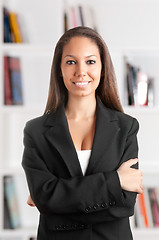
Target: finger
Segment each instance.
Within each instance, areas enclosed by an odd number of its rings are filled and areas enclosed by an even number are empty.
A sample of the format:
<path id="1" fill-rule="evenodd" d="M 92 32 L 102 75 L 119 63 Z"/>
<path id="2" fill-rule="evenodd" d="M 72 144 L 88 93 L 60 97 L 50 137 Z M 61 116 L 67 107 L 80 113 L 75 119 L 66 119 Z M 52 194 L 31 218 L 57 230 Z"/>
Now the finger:
<path id="1" fill-rule="evenodd" d="M 137 189 L 137 193 L 142 194 L 143 192 L 143 187 L 141 186 Z"/>
<path id="2" fill-rule="evenodd" d="M 34 207 L 36 205 L 32 202 L 27 201 L 27 203 L 29 206 Z"/>
<path id="3" fill-rule="evenodd" d="M 134 165 L 138 162 L 138 158 L 134 158 L 136 159 L 131 159 L 126 162 L 126 163 L 130 168 L 133 164 Z"/>

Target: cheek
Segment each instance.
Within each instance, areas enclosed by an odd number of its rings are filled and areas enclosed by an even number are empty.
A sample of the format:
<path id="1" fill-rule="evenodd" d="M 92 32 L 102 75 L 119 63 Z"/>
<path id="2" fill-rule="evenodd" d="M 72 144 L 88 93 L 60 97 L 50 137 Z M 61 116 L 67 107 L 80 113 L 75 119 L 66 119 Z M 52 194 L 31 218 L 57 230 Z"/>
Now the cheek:
<path id="1" fill-rule="evenodd" d="M 64 78 L 66 82 L 71 76 L 72 74 L 72 71 L 70 67 L 69 69 L 66 65 L 66 67 L 61 68 L 61 73 L 62 71 L 63 80 Z"/>
<path id="2" fill-rule="evenodd" d="M 99 80 L 100 80 L 101 74 L 101 68 L 99 67 L 100 68 L 95 68 L 91 70 L 93 71 L 90 71 L 90 74 L 94 79 Z"/>

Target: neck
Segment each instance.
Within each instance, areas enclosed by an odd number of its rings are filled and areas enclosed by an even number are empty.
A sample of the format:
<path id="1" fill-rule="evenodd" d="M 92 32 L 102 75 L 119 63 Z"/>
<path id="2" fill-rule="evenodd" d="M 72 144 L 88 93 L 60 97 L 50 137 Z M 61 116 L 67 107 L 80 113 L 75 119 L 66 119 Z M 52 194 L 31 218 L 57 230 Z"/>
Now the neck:
<path id="1" fill-rule="evenodd" d="M 81 97 L 73 96 L 69 96 L 67 104 L 65 110 L 66 115 L 69 119 L 73 119 L 77 120 L 84 119 L 97 116 L 96 115 L 96 100 L 95 96 L 89 95 L 91 96 Z"/>

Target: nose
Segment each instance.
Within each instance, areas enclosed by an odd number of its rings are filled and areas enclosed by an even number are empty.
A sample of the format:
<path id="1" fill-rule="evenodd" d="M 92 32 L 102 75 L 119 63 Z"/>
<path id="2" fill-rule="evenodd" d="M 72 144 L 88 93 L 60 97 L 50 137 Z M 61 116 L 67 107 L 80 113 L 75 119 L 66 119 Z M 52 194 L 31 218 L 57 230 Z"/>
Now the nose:
<path id="1" fill-rule="evenodd" d="M 86 68 L 86 67 L 84 63 L 81 62 L 77 64 L 76 67 L 75 72 L 75 76 L 79 77 L 83 77 L 86 76 L 86 71 L 87 73 Z"/>

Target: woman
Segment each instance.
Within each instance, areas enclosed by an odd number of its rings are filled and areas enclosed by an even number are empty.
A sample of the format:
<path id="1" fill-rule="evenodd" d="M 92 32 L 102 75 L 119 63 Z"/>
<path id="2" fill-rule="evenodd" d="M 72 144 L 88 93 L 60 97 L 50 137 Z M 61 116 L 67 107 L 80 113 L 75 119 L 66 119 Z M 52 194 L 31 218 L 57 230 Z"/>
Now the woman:
<path id="1" fill-rule="evenodd" d="M 142 184 L 142 174 L 138 169 L 138 155 L 137 134 L 139 126 L 136 119 L 123 113 L 123 110 L 117 93 L 115 76 L 113 67 L 109 53 L 105 43 L 98 33 L 91 29 L 86 27 L 78 27 L 65 32 L 56 45 L 52 67 L 48 100 L 44 115 L 40 117 L 27 122 L 24 131 L 24 143 L 25 147 L 23 157 L 22 165 L 25 171 L 30 192 L 30 196 L 27 203 L 32 206 L 36 206 L 40 213 L 40 220 L 38 230 L 38 240 L 54 239 L 59 240 L 68 240 L 72 239 L 81 240 L 128 240 L 132 239 L 132 235 L 129 224 L 129 216 L 133 215 L 136 198 L 137 193 L 142 193 L 143 189 Z"/>

